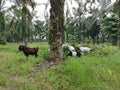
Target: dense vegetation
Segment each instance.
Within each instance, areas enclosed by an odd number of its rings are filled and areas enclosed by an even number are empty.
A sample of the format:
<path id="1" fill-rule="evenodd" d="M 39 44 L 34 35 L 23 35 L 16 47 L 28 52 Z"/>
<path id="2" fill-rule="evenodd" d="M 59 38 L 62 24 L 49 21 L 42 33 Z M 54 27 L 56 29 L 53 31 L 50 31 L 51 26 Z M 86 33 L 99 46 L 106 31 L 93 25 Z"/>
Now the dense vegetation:
<path id="1" fill-rule="evenodd" d="M 41 72 L 39 72 L 33 71 L 33 67 L 35 67 L 37 63 L 41 62 L 47 57 L 49 45 L 48 44 L 43 42 L 44 43 L 36 43 L 28 44 L 28 46 L 37 46 L 40 48 L 38 54 L 39 56 L 36 58 L 32 56 L 30 56 L 27 61 L 27 59 L 24 55 L 23 53 L 18 51 L 18 47 L 20 43 L 9 43 L 6 45 L 0 45 L 0 90 L 119 90 L 120 88 L 120 59 L 120 51 L 116 46 L 108 45 L 110 44 L 92 45 L 88 45 L 94 49 L 90 53 L 86 53 L 79 58 L 77 57 L 68 57 L 65 61 L 60 63 L 59 65 L 51 67 L 50 69 L 45 69 Z"/>

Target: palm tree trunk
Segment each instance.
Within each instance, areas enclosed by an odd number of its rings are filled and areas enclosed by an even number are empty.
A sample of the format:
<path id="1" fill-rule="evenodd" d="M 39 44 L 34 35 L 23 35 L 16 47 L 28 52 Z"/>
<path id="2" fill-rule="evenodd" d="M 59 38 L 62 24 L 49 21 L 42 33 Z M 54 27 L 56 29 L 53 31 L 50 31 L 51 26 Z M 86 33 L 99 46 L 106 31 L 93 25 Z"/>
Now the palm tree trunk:
<path id="1" fill-rule="evenodd" d="M 6 40 L 4 32 L 5 32 L 5 16 L 4 12 L 0 11 L 0 43 L 2 44 L 6 44 Z"/>
<path id="2" fill-rule="evenodd" d="M 26 16 L 23 11 L 22 9 L 22 30 L 23 40 L 26 47 L 28 42 L 27 37 L 27 33 L 26 28 L 27 30 L 26 20 Z"/>
<path id="3" fill-rule="evenodd" d="M 51 7 L 50 12 L 50 25 L 49 32 L 50 30 L 49 34 L 49 38 L 50 50 L 50 60 L 57 61 L 57 60 L 61 60 L 63 59 L 62 46 L 62 38 L 64 27 L 64 1 L 66 0 L 50 0 Z"/>

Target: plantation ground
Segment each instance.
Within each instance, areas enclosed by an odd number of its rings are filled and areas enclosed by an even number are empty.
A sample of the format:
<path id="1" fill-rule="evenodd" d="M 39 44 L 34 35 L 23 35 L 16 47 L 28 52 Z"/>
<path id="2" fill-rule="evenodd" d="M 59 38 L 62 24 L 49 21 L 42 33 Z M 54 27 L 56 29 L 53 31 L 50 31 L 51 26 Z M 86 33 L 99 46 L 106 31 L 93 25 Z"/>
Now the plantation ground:
<path id="1" fill-rule="evenodd" d="M 28 45 L 31 46 L 38 46 L 39 48 L 38 57 L 36 58 L 32 56 L 30 56 L 27 61 L 27 59 L 24 55 L 23 53 L 18 51 L 18 46 L 20 43 L 19 44 L 13 43 L 9 43 L 6 45 L 0 45 L 0 90 L 120 90 L 120 50 L 116 47 L 111 46 L 107 45 L 101 45 L 91 46 L 93 47 L 93 51 L 89 53 L 83 54 L 80 58 L 76 57 L 69 57 L 63 62 L 58 65 L 51 68 L 47 70 L 43 70 L 42 72 L 34 72 L 32 71 L 33 67 L 35 67 L 37 63 L 41 62 L 48 56 L 48 52 L 47 51 L 49 47 L 47 43 L 33 43 Z"/>

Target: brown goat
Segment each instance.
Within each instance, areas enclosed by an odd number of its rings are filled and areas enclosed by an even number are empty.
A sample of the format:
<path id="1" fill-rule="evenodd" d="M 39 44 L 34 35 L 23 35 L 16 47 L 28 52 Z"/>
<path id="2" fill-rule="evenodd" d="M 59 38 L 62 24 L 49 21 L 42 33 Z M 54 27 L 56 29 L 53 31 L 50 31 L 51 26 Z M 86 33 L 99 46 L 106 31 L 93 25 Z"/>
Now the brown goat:
<path id="1" fill-rule="evenodd" d="M 21 45 L 18 47 L 19 51 L 23 51 L 23 52 L 26 56 L 27 57 L 30 55 L 35 55 L 36 58 L 38 56 L 37 53 L 39 49 L 39 47 L 36 47 L 32 48 L 22 45 Z"/>

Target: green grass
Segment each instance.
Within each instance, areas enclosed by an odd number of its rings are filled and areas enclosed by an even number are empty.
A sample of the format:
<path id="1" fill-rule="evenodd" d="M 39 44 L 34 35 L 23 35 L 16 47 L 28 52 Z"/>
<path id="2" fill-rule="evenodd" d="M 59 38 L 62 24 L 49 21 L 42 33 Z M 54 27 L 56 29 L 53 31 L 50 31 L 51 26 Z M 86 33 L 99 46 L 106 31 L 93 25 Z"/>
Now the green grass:
<path id="1" fill-rule="evenodd" d="M 44 70 L 41 72 L 31 72 L 32 68 L 36 65 L 36 63 L 40 62 L 49 55 L 47 51 L 49 47 L 47 43 L 41 42 L 43 43 L 34 43 L 27 45 L 30 46 L 38 46 L 39 48 L 38 57 L 36 58 L 32 56 L 30 56 L 27 61 L 27 59 L 22 52 L 19 52 L 18 49 L 19 44 L 13 43 L 9 43 L 6 45 L 0 45 L 0 90 L 120 90 L 120 51 L 117 47 L 104 45 L 100 45 L 92 46 L 93 47 L 93 51 L 89 53 L 83 54 L 80 58 L 76 57 L 69 57 L 63 62 L 57 66 L 55 66 L 48 70 Z"/>

